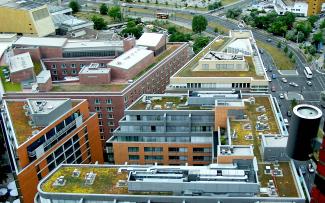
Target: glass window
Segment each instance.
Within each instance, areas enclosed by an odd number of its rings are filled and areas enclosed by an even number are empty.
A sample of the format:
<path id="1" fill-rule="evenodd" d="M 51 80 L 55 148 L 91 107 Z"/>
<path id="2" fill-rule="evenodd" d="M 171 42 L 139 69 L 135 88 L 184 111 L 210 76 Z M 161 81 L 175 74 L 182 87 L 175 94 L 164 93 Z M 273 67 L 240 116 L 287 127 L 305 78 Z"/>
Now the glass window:
<path id="1" fill-rule="evenodd" d="M 139 147 L 128 147 L 128 152 L 139 152 Z"/>
<path id="2" fill-rule="evenodd" d="M 108 104 L 112 104 L 112 99 L 106 99 L 106 103 Z"/>
<path id="3" fill-rule="evenodd" d="M 139 155 L 129 155 L 129 160 L 139 160 Z"/>

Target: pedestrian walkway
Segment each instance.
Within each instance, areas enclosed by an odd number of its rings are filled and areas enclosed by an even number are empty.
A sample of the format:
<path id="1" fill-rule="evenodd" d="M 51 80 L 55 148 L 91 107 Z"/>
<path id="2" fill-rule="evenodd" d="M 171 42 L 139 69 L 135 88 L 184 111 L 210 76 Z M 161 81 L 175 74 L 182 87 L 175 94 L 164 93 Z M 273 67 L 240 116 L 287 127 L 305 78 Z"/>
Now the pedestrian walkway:
<path id="1" fill-rule="evenodd" d="M 279 74 L 285 76 L 295 76 L 299 75 L 299 74 L 297 70 L 278 70 Z"/>

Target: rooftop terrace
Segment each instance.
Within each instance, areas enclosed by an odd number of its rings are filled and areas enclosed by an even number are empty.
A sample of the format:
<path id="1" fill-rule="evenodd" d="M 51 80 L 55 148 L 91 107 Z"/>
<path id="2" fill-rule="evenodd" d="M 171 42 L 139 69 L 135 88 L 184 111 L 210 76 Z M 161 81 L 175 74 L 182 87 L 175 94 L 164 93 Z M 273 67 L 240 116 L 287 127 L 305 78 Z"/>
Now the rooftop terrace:
<path id="1" fill-rule="evenodd" d="M 54 84 L 52 89 L 50 90 L 53 92 L 119 92 L 123 90 L 124 88 L 128 86 L 128 84 L 120 83 L 114 83 L 101 85 L 101 84 L 88 85 L 76 83 L 56 83 L 58 84 Z"/>

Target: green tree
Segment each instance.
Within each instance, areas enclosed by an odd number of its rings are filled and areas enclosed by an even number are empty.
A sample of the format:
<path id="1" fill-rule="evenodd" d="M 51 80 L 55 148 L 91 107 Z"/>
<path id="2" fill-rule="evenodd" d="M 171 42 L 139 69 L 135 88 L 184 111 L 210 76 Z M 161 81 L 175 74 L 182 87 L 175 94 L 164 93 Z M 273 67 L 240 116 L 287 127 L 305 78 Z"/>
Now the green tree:
<path id="1" fill-rule="evenodd" d="M 325 28 L 325 19 L 321 21 L 320 26 L 321 29 Z"/>
<path id="2" fill-rule="evenodd" d="M 296 99 L 292 99 L 294 100 L 291 100 L 291 111 L 297 104 L 298 106 L 298 103 Z"/>
<path id="3" fill-rule="evenodd" d="M 158 0 L 156 0 L 155 3 L 156 4 L 158 4 Z"/>
<path id="4" fill-rule="evenodd" d="M 242 11 L 240 10 L 242 9 L 229 9 L 226 14 L 226 17 L 229 18 L 235 19 L 236 18 L 240 15 Z"/>
<path id="5" fill-rule="evenodd" d="M 168 28 L 168 32 L 169 34 L 173 34 L 177 32 L 177 30 L 175 26 L 169 26 Z"/>
<path id="6" fill-rule="evenodd" d="M 107 23 L 103 18 L 96 15 L 94 15 L 91 20 L 93 21 L 94 25 L 94 29 L 99 30 L 105 29 L 107 25 Z"/>
<path id="7" fill-rule="evenodd" d="M 318 32 L 317 34 L 314 34 L 312 39 L 314 44 L 316 44 L 316 45 L 323 42 L 324 41 L 322 32 Z"/>
<path id="8" fill-rule="evenodd" d="M 136 37 L 137 38 L 139 38 L 141 35 L 143 31 L 143 27 L 139 25 L 135 25 L 137 24 L 133 21 L 129 21 L 127 24 L 127 27 L 121 31 L 121 34 L 126 37 L 128 35 L 132 35 Z"/>
<path id="9" fill-rule="evenodd" d="M 293 56 L 293 53 L 290 51 L 288 57 L 289 55 L 290 60 Z"/>
<path id="10" fill-rule="evenodd" d="M 311 15 L 313 16 L 309 16 L 307 20 L 311 23 L 311 24 L 313 28 L 315 23 L 319 18 L 319 16 L 315 15 Z"/>
<path id="11" fill-rule="evenodd" d="M 280 41 L 277 43 L 277 47 L 280 48 L 282 47 L 282 43 Z"/>
<path id="12" fill-rule="evenodd" d="M 215 33 L 218 33 L 219 30 L 218 27 L 215 27 L 214 30 Z"/>
<path id="13" fill-rule="evenodd" d="M 145 1 L 148 3 L 150 3 L 150 1 L 148 0 Z"/>
<path id="14" fill-rule="evenodd" d="M 303 33 L 305 38 L 307 38 L 310 34 L 312 30 L 312 27 L 310 22 L 308 21 L 303 21 L 295 23 L 294 28 L 298 31 L 296 32 L 301 32 Z"/>
<path id="15" fill-rule="evenodd" d="M 308 51 L 311 55 L 315 55 L 316 53 L 316 47 L 312 45 L 308 47 Z"/>
<path id="16" fill-rule="evenodd" d="M 121 20 L 122 16 L 120 7 L 118 6 L 114 6 L 110 8 L 108 13 L 110 17 L 111 17 L 115 20 Z"/>
<path id="17" fill-rule="evenodd" d="M 187 41 L 191 40 L 191 36 L 190 34 L 186 34 L 178 32 L 173 33 L 171 36 L 170 34 L 169 41 L 172 42 L 189 42 Z"/>
<path id="18" fill-rule="evenodd" d="M 99 10 L 100 10 L 100 14 L 103 15 L 107 15 L 108 13 L 108 8 L 106 4 L 101 4 Z"/>
<path id="19" fill-rule="evenodd" d="M 286 45 L 283 51 L 286 53 L 288 52 L 288 46 Z"/>
<path id="20" fill-rule="evenodd" d="M 221 7 L 222 5 L 221 1 L 217 1 L 219 2 L 214 2 L 213 4 L 209 4 L 208 6 L 208 10 L 213 10 Z"/>
<path id="21" fill-rule="evenodd" d="M 193 49 L 193 51 L 196 53 L 200 52 L 202 49 L 203 48 L 209 43 L 209 39 L 208 37 L 200 36 L 198 37 L 194 40 Z"/>
<path id="22" fill-rule="evenodd" d="M 201 15 L 197 15 L 193 17 L 192 22 L 192 28 L 193 32 L 197 33 L 201 33 L 201 32 L 206 30 L 208 23 L 205 17 Z"/>
<path id="23" fill-rule="evenodd" d="M 168 5 L 168 1 L 167 2 L 166 0 L 165 5 Z"/>
<path id="24" fill-rule="evenodd" d="M 69 6 L 72 10 L 73 13 L 75 13 L 79 11 L 80 10 L 80 6 L 78 2 L 75 0 L 73 0 L 69 2 Z"/>

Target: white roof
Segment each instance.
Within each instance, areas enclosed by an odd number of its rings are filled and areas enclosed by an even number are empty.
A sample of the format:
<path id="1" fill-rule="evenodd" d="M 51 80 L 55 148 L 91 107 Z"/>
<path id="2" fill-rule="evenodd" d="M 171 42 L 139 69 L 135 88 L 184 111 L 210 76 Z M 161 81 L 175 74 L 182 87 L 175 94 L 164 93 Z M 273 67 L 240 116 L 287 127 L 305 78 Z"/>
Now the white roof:
<path id="1" fill-rule="evenodd" d="M 80 70 L 79 74 L 108 74 L 110 71 L 110 69 L 106 67 L 99 67 L 99 64 L 97 63 L 91 63 L 90 65 L 86 66 L 85 66 Z"/>
<path id="2" fill-rule="evenodd" d="M 42 46 L 57 47 L 61 47 L 66 43 L 67 39 L 68 38 L 62 38 L 44 37 L 20 37 L 14 44 L 14 45 L 31 46 Z"/>
<path id="3" fill-rule="evenodd" d="M 154 33 L 143 33 L 141 37 L 137 40 L 136 44 L 140 46 L 154 47 L 158 45 L 158 44 L 164 36 L 164 34 Z"/>
<path id="4" fill-rule="evenodd" d="M 36 81 L 37 79 L 37 83 L 45 83 L 51 78 L 51 74 L 49 70 L 44 70 L 40 72 L 38 76 L 37 74 Z"/>
<path id="5" fill-rule="evenodd" d="M 252 48 L 250 40 L 247 38 L 243 39 L 237 39 L 232 42 L 228 45 L 228 47 L 232 47 L 238 49 L 246 51 L 250 53 L 252 53 Z"/>
<path id="6" fill-rule="evenodd" d="M 13 44 L 10 42 L 0 42 L 0 58 L 1 58 L 7 48 L 8 48 Z"/>
<path id="7" fill-rule="evenodd" d="M 139 62 L 141 61 L 149 55 L 153 53 L 153 51 L 149 50 L 145 47 L 142 47 L 136 46 L 123 54 L 114 60 L 107 65 L 123 69 L 129 69 Z"/>
<path id="8" fill-rule="evenodd" d="M 29 52 L 21 54 L 17 55 L 16 55 L 10 58 L 10 72 L 15 72 L 30 68 L 33 68 L 34 66 L 31 58 Z"/>

